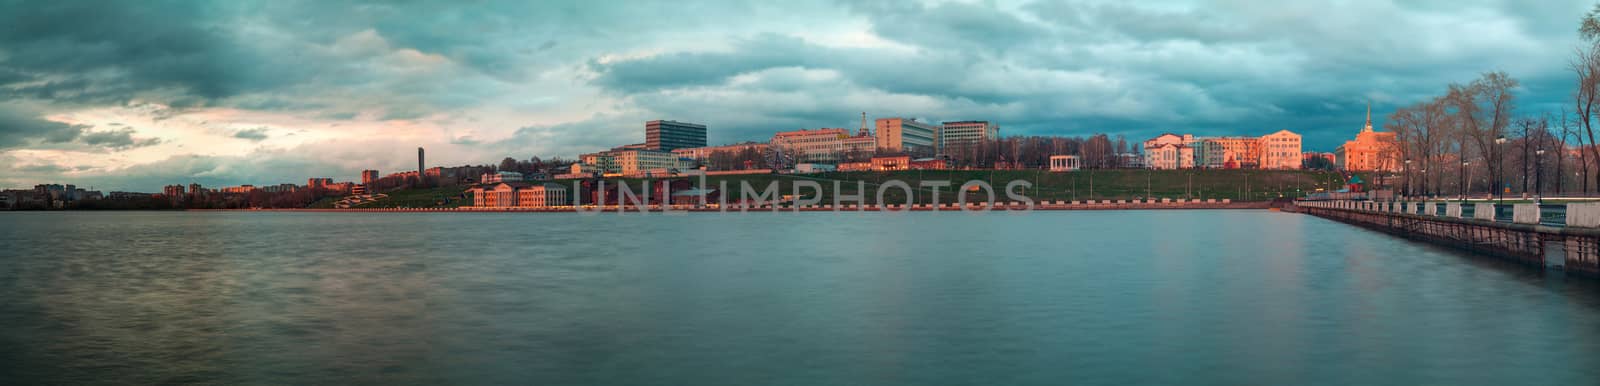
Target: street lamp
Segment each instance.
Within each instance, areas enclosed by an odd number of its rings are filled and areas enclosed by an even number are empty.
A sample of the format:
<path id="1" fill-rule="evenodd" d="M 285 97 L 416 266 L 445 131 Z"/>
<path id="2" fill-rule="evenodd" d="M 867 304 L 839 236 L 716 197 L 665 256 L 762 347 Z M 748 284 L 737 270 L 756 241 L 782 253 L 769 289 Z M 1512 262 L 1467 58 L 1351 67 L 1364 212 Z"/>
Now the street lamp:
<path id="1" fill-rule="evenodd" d="M 1546 151 L 1542 148 L 1535 151 L 1536 168 L 1535 189 L 1536 187 L 1535 202 L 1538 203 L 1542 203 L 1542 157 Z"/>
<path id="2" fill-rule="evenodd" d="M 1409 166 L 1413 160 L 1408 158 L 1404 160 L 1404 170 L 1403 172 L 1405 180 L 1405 187 L 1403 190 L 1402 194 L 1408 196 L 1411 194 L 1411 180 L 1409 176 Z"/>
<path id="3" fill-rule="evenodd" d="M 1470 162 L 1464 160 L 1461 162 L 1460 177 L 1458 188 L 1460 195 L 1460 200 L 1464 202 L 1466 199 L 1465 193 L 1466 189 L 1466 183 L 1465 174 Z"/>
<path id="4" fill-rule="evenodd" d="M 1497 137 L 1494 142 L 1498 145 L 1494 148 L 1495 152 L 1490 156 L 1496 164 L 1490 165 L 1493 176 L 1491 186 L 1491 188 L 1496 197 L 1497 204 L 1503 201 L 1501 182 L 1499 179 L 1501 178 L 1500 174 L 1502 170 L 1501 165 L 1501 149 L 1508 140 L 1502 135 Z"/>
<path id="5" fill-rule="evenodd" d="M 1428 180 L 1427 181 L 1426 175 L 1427 169 L 1421 169 L 1420 171 L 1421 183 L 1419 184 L 1421 192 L 1420 196 L 1428 196 L 1428 191 L 1427 193 L 1428 188 L 1427 184 Z"/>

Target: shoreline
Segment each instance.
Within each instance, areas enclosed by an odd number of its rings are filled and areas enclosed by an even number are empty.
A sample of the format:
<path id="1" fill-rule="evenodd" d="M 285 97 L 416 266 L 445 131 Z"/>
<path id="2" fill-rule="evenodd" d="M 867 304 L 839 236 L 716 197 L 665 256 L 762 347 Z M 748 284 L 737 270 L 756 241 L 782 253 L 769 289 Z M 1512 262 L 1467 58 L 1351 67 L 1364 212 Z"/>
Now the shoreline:
<path id="1" fill-rule="evenodd" d="M 1232 202 L 1133 202 L 1125 200 L 1102 200 L 1102 202 L 1092 202 L 1035 204 L 1033 210 L 1057 211 L 1097 210 L 1173 210 L 1196 209 L 1272 209 L 1272 201 Z M 751 207 L 747 210 L 731 204 L 727 209 L 712 207 L 695 207 L 691 205 L 672 205 L 671 210 L 675 212 L 700 213 L 787 212 L 930 212 L 938 211 L 961 212 L 961 208 L 954 204 L 943 204 L 936 208 L 928 204 L 917 204 L 912 206 L 898 205 L 847 205 L 836 208 L 830 205 L 805 206 L 798 209 L 787 207 L 774 208 L 770 205 Z M 187 209 L 187 211 L 300 212 L 387 213 L 580 213 L 573 207 L 544 208 L 534 207 L 458 207 L 452 208 L 293 208 L 267 209 Z M 989 210 L 985 210 L 982 205 L 969 205 L 971 211 L 1026 211 L 1026 206 L 1019 204 L 998 204 Z M 619 207 L 609 205 L 598 209 L 605 213 L 618 213 Z M 638 207 L 630 205 L 622 208 L 623 213 L 641 213 Z M 648 211 L 656 213 L 665 212 L 660 205 L 650 205 Z M 582 213 L 594 213 L 595 208 L 587 209 Z"/>

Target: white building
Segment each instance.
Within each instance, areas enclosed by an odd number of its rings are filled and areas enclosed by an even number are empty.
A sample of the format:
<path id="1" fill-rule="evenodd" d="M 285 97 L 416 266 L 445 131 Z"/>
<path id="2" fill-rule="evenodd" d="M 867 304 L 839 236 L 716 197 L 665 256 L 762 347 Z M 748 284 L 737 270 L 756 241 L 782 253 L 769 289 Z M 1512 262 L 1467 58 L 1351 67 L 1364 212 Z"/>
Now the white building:
<path id="1" fill-rule="evenodd" d="M 1049 158 L 1049 171 L 1054 172 L 1066 172 L 1079 170 L 1081 166 L 1080 161 L 1078 156 L 1068 155 L 1054 155 Z"/>
<path id="2" fill-rule="evenodd" d="M 1148 168 L 1168 170 L 1193 168 L 1195 156 L 1194 147 L 1188 144 L 1195 142 L 1193 136 L 1188 134 L 1182 135 L 1167 133 L 1143 142 L 1145 158 L 1144 166 Z"/>
<path id="3" fill-rule="evenodd" d="M 801 163 L 837 163 L 842 159 L 844 152 L 844 145 L 843 140 L 849 137 L 847 130 L 840 128 L 824 128 L 815 130 L 805 130 L 787 131 L 776 133 L 769 141 L 770 145 L 779 149 L 792 156 L 795 161 Z"/>

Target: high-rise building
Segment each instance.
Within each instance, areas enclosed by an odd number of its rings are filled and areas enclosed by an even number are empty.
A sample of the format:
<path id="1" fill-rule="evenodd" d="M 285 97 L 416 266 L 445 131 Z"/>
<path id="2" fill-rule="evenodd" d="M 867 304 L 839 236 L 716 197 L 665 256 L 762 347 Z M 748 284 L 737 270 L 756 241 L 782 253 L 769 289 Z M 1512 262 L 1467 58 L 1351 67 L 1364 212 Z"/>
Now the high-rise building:
<path id="1" fill-rule="evenodd" d="M 999 125 L 986 121 L 956 121 L 952 122 L 944 122 L 940 131 L 941 146 L 946 147 L 956 144 L 983 142 L 998 139 Z"/>
<path id="2" fill-rule="evenodd" d="M 420 177 L 425 170 L 424 163 L 424 150 L 422 147 L 418 147 L 417 152 L 417 171 Z"/>
<path id="3" fill-rule="evenodd" d="M 707 147 L 707 129 L 706 125 L 666 120 L 654 120 L 646 122 L 646 149 L 650 150 L 669 151 L 681 148 Z"/>
<path id="4" fill-rule="evenodd" d="M 876 120 L 877 132 L 877 146 L 887 152 L 894 153 L 907 153 L 922 156 L 930 156 L 939 153 L 939 139 L 941 128 L 937 125 L 919 122 L 912 118 L 881 118 Z"/>
<path id="5" fill-rule="evenodd" d="M 379 172 L 376 170 L 372 170 L 363 170 L 361 173 L 361 177 L 362 185 L 368 185 L 374 182 L 379 179 Z"/>

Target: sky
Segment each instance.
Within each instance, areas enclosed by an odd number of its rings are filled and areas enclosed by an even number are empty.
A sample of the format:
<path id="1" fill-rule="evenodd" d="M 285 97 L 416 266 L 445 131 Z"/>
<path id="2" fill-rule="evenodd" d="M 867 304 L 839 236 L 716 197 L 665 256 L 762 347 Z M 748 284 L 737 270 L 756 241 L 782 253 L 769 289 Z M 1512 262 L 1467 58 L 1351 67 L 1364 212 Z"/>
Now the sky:
<path id="1" fill-rule="evenodd" d="M 1306 151 L 1331 151 L 1361 128 L 1367 102 L 1379 127 L 1393 109 L 1441 94 L 1450 83 L 1467 83 L 1484 71 L 1503 70 L 1523 84 L 1516 92 L 1519 113 L 1536 114 L 1561 108 L 1574 87 L 1567 63 L 1578 43 L 1577 22 L 1594 0 L 1092 1 L 495 1 L 62 1 L 0 0 L 0 188 L 23 188 L 42 183 L 69 183 L 101 190 L 158 191 L 165 184 L 229 185 L 303 183 L 309 176 L 355 181 L 363 168 L 387 173 L 415 167 L 415 147 L 426 147 L 429 166 L 497 163 L 501 158 L 564 157 L 642 141 L 645 120 L 667 119 L 707 124 L 711 145 L 766 139 L 775 131 L 828 127 L 858 128 L 861 117 L 912 117 L 927 121 L 988 120 L 1000 124 L 1002 135 L 1123 135 L 1136 142 L 1164 132 L 1256 136 L 1284 129 L 1304 134 Z"/>

